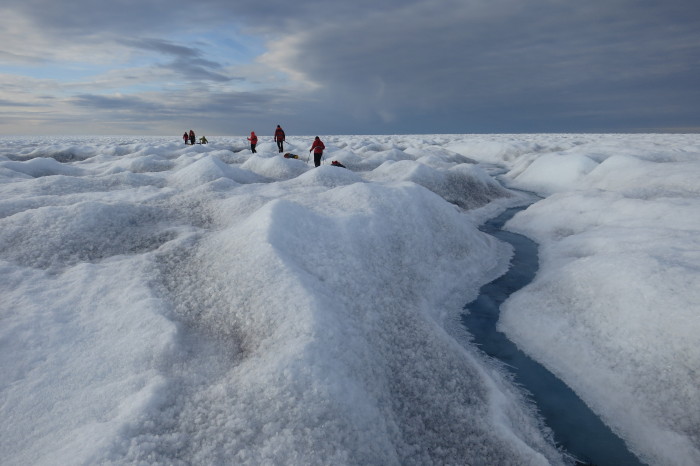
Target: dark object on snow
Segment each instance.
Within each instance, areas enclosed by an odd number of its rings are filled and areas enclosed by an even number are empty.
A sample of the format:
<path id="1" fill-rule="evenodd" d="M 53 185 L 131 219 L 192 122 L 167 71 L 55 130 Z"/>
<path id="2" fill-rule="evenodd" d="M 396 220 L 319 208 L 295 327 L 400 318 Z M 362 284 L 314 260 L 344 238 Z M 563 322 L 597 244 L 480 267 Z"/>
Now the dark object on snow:
<path id="1" fill-rule="evenodd" d="M 298 155 L 289 153 L 285 153 L 284 156 L 284 158 L 289 158 L 298 159 L 299 157 Z"/>
<path id="2" fill-rule="evenodd" d="M 341 167 L 343 168 L 347 168 L 344 165 L 337 161 L 332 161 L 331 164 L 333 166 Z"/>

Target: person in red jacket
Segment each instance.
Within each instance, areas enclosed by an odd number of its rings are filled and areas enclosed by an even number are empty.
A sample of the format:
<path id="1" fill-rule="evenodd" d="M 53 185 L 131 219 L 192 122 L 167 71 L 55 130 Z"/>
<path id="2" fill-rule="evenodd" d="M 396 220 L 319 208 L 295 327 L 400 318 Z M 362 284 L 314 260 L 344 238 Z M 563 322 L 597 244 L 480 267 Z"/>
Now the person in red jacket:
<path id="1" fill-rule="evenodd" d="M 195 145 L 195 134 L 193 130 L 190 130 L 189 133 L 190 144 L 193 145 Z"/>
<path id="2" fill-rule="evenodd" d="M 314 141 L 310 149 L 310 153 L 313 149 L 314 155 L 314 161 L 315 167 L 320 166 L 323 153 L 325 146 L 318 136 L 316 136 Z"/>
<path id="3" fill-rule="evenodd" d="M 185 131 L 183 135 L 183 139 L 186 146 L 187 145 L 189 138 L 187 131 Z"/>
<path id="4" fill-rule="evenodd" d="M 256 146 L 258 138 L 257 137 L 254 131 L 251 131 L 250 137 L 247 138 L 250 143 L 252 153 L 256 153 Z"/>
<path id="5" fill-rule="evenodd" d="M 283 153 L 283 143 L 285 140 L 285 133 L 282 128 L 278 124 L 274 134 L 274 139 L 276 142 L 278 147 L 279 153 Z"/>

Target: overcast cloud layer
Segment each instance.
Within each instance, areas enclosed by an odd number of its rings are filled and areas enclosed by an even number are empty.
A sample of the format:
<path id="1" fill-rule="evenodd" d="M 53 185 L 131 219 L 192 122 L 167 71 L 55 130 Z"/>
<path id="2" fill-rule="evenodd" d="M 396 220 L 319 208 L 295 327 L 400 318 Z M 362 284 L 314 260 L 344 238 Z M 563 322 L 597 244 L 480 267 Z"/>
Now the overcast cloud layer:
<path id="1" fill-rule="evenodd" d="M 0 134 L 179 134 L 190 128 L 207 135 L 271 132 L 280 123 L 291 134 L 624 131 L 699 131 L 700 125 L 700 4 L 694 0 L 647 1 L 629 0 L 574 2 L 555 0 L 437 0 L 432 2 L 404 0 L 336 2 L 312 0 L 259 2 L 251 0 L 204 0 L 199 2 L 143 0 L 49 2 L 45 0 L 5 0 L 0 10 Z"/>

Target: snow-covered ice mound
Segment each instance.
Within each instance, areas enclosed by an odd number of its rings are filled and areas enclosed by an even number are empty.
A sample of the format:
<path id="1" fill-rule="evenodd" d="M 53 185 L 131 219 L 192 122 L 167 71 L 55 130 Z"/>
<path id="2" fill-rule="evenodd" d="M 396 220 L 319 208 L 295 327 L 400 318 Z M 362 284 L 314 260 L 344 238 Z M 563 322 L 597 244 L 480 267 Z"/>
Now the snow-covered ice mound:
<path id="1" fill-rule="evenodd" d="M 523 199 L 490 178 L 498 170 L 505 184 L 544 196 L 506 225 L 540 242 L 540 271 L 535 280 L 505 303 L 500 326 L 514 342 L 569 384 L 642 459 L 652 464 L 700 464 L 700 344 L 699 199 L 700 137 L 689 135 L 424 135 L 416 136 L 321 136 L 327 146 L 325 165 L 315 169 L 305 156 L 314 137 L 288 137 L 287 147 L 301 159 L 285 159 L 267 141 L 252 155 L 244 137 L 211 137 L 208 145 L 185 146 L 175 138 L 6 138 L 0 146 L 0 406 L 0 459 L 7 465 L 138 463 L 187 464 L 560 464 L 566 462 L 524 396 L 492 362 L 486 360 L 455 325 L 462 306 L 507 266 L 510 249 L 478 231 L 476 222 Z M 347 169 L 328 165 L 338 159 Z"/>
<path id="2" fill-rule="evenodd" d="M 303 159 L 286 159 L 269 151 L 257 155 L 235 150 L 234 141 L 211 138 L 209 145 L 192 147 L 160 139 L 110 140 L 70 141 L 75 158 L 65 156 L 65 141 L 48 139 L 28 150 L 17 141 L 2 163 L 0 235 L 1 302 L 0 355 L 3 434 L 0 438 L 0 455 L 6 465 L 133 463 L 192 464 L 416 464 L 437 463 L 540 464 L 564 462 L 521 392 L 462 337 L 454 324 L 463 304 L 473 298 L 481 285 L 505 270 L 510 249 L 483 234 L 459 205 L 509 202 L 508 194 L 483 173 L 450 152 L 431 151 L 430 164 L 415 163 L 422 142 L 377 140 L 377 150 L 359 150 L 353 139 L 331 138 L 328 145 L 355 160 L 372 159 L 365 166 L 411 163 L 404 174 L 366 169 L 359 172 L 325 165 L 315 169 Z"/>
<path id="3" fill-rule="evenodd" d="M 500 327 L 511 339 L 564 380 L 650 464 L 700 464 L 700 234 L 700 135 L 631 135 L 581 136 L 559 140 L 556 155 L 523 154 L 518 160 L 505 153 L 502 160 L 511 169 L 506 177 L 512 185 L 550 195 L 509 221 L 508 227 L 540 242 L 540 272 L 532 284 L 520 291 L 506 303 Z M 553 136 L 530 136 L 551 145 Z"/>

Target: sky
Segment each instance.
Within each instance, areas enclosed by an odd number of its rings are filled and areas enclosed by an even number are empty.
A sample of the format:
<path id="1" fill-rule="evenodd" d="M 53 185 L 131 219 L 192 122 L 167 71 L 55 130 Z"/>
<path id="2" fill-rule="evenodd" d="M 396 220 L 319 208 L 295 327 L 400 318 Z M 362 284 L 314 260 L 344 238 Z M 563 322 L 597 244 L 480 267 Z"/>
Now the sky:
<path id="1" fill-rule="evenodd" d="M 278 123 L 290 134 L 522 133 L 537 132 L 700 132 L 700 4 L 695 0 L 593 0 L 585 3 L 560 0 L 400 0 L 340 2 L 336 0 L 267 1 L 247 0 L 138 0 L 93 1 L 4 0 L 0 10 L 0 135 L 87 135 L 91 134 L 180 135 L 190 128 L 203 135 L 272 134 Z"/>

